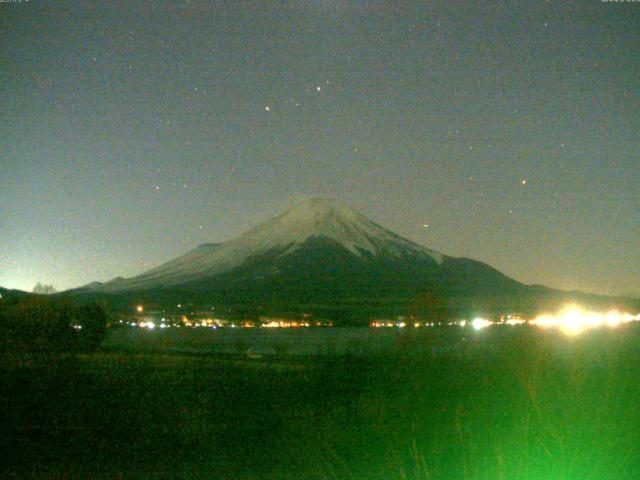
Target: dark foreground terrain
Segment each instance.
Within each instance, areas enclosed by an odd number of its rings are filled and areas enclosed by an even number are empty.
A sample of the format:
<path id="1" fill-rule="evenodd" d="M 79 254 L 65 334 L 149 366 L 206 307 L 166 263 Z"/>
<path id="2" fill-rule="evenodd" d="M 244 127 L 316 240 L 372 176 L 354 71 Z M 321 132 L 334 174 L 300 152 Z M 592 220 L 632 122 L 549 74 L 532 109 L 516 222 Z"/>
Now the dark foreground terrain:
<path id="1" fill-rule="evenodd" d="M 633 324 L 620 330 L 591 332 L 570 339 L 558 333 L 495 327 L 482 331 L 482 346 L 476 336 L 457 340 L 461 348 L 410 355 L 394 354 L 321 356 L 275 355 L 253 360 L 241 355 L 176 354 L 115 350 L 75 355 L 4 354 L 0 370 L 0 478 L 67 479 L 405 479 L 540 480 L 633 479 L 640 469 L 640 330 Z M 430 341 L 407 330 L 406 344 Z"/>

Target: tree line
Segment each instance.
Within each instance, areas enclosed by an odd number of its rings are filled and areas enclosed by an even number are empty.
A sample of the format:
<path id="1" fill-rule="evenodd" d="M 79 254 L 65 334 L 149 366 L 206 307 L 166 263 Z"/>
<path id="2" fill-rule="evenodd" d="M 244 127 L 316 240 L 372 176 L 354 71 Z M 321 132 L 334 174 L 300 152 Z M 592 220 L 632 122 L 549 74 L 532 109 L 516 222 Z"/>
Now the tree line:
<path id="1" fill-rule="evenodd" d="M 103 308 L 96 304 L 74 305 L 65 301 L 37 296 L 8 300 L 0 300 L 0 350 L 32 352 L 70 352 L 91 351 L 97 348 L 106 334 L 107 317 Z"/>

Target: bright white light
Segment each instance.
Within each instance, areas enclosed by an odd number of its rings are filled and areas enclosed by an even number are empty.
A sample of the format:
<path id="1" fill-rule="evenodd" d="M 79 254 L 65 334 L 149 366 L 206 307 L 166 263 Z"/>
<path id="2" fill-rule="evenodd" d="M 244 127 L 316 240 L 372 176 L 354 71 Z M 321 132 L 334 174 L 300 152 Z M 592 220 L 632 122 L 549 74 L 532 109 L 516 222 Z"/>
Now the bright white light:
<path id="1" fill-rule="evenodd" d="M 618 326 L 622 323 L 623 319 L 618 311 L 612 311 L 607 313 L 606 318 L 606 325 L 609 327 L 614 328 Z"/>
<path id="2" fill-rule="evenodd" d="M 488 320 L 481 318 L 476 318 L 472 321 L 472 325 L 475 330 L 480 330 L 492 324 L 492 322 Z"/>
<path id="3" fill-rule="evenodd" d="M 560 318 L 562 323 L 562 329 L 570 334 L 575 334 L 579 333 L 588 326 L 587 324 L 592 322 L 578 309 L 576 308 L 570 308 L 565 311 Z"/>
<path id="4" fill-rule="evenodd" d="M 622 313 L 616 310 L 612 310 L 605 314 L 603 313 L 586 311 L 575 305 L 569 305 L 557 314 L 553 315 L 548 314 L 539 316 L 529 323 L 539 326 L 543 328 L 556 328 L 570 335 L 576 335 L 588 329 L 596 328 L 604 326 L 611 328 L 615 328 L 625 323 L 640 320 L 640 315 L 634 316 L 628 313 Z"/>
<path id="5" fill-rule="evenodd" d="M 467 322 L 466 320 L 462 320 L 461 322 L 460 320 L 460 325 L 461 327 L 465 327 Z"/>
<path id="6" fill-rule="evenodd" d="M 509 325 L 517 325 L 524 324 L 525 322 L 524 320 L 514 319 L 508 319 L 505 323 Z"/>

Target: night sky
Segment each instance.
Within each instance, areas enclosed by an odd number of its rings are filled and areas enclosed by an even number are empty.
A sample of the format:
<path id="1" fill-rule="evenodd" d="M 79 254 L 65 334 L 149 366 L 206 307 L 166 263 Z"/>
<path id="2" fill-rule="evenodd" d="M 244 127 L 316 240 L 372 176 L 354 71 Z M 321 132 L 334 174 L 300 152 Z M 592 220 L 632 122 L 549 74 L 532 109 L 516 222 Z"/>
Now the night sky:
<path id="1" fill-rule="evenodd" d="M 522 282 L 611 294 L 640 295 L 640 3 L 615 3 L 599 1 L 404 2 L 341 0 L 259 1 L 25 1 L 0 4 L 0 286 L 30 290 L 36 282 L 53 284 L 58 290 L 140 273 L 203 243 L 228 240 L 310 195 L 336 198 L 398 234 L 446 254 L 480 259 Z"/>

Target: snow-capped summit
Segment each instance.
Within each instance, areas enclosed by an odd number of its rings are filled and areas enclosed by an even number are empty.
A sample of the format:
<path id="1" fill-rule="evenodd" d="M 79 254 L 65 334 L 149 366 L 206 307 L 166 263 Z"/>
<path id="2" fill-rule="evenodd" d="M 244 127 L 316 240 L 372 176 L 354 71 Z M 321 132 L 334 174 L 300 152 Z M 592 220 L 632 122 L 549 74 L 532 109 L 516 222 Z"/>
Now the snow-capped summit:
<path id="1" fill-rule="evenodd" d="M 125 289 L 142 289 L 180 284 L 228 272 L 241 266 L 250 259 L 258 256 L 271 255 L 281 257 L 293 252 L 311 240 L 326 240 L 359 258 L 364 259 L 380 256 L 429 259 L 436 264 L 440 264 L 444 258 L 441 254 L 407 240 L 380 226 L 341 203 L 329 199 L 313 198 L 301 202 L 289 210 L 254 228 L 236 238 L 223 243 L 201 245 L 186 254 L 138 276 L 116 282 L 108 282 L 98 288 L 104 291 L 117 291 Z"/>
<path id="2" fill-rule="evenodd" d="M 444 320 L 474 315 L 481 311 L 503 312 L 550 308 L 576 298 L 577 293 L 556 291 L 539 286 L 526 286 L 484 263 L 471 259 L 446 256 L 403 238 L 373 222 L 339 202 L 318 198 L 306 200 L 235 238 L 222 243 L 208 243 L 140 275 L 126 279 L 119 277 L 103 284 L 95 282 L 67 293 L 93 299 L 98 297 L 119 306 L 148 302 L 170 309 L 181 303 L 222 307 L 226 313 L 240 318 L 276 315 L 309 315 L 346 324 L 361 324 L 369 319 L 399 315 L 413 315 L 418 317 Z M 601 302 L 602 298 L 582 294 L 581 301 Z M 608 308 L 617 305 L 618 299 L 611 299 Z"/>
<path id="3" fill-rule="evenodd" d="M 310 239 L 324 237 L 339 244 L 357 256 L 365 254 L 376 255 L 382 253 L 397 255 L 408 252 L 415 254 L 428 255 L 439 263 L 443 257 L 438 253 L 409 241 L 376 224 L 343 204 L 332 200 L 320 198 L 313 198 L 304 201 L 266 223 L 254 228 L 238 239 L 247 242 L 260 249 L 287 246 L 292 249 Z"/>

